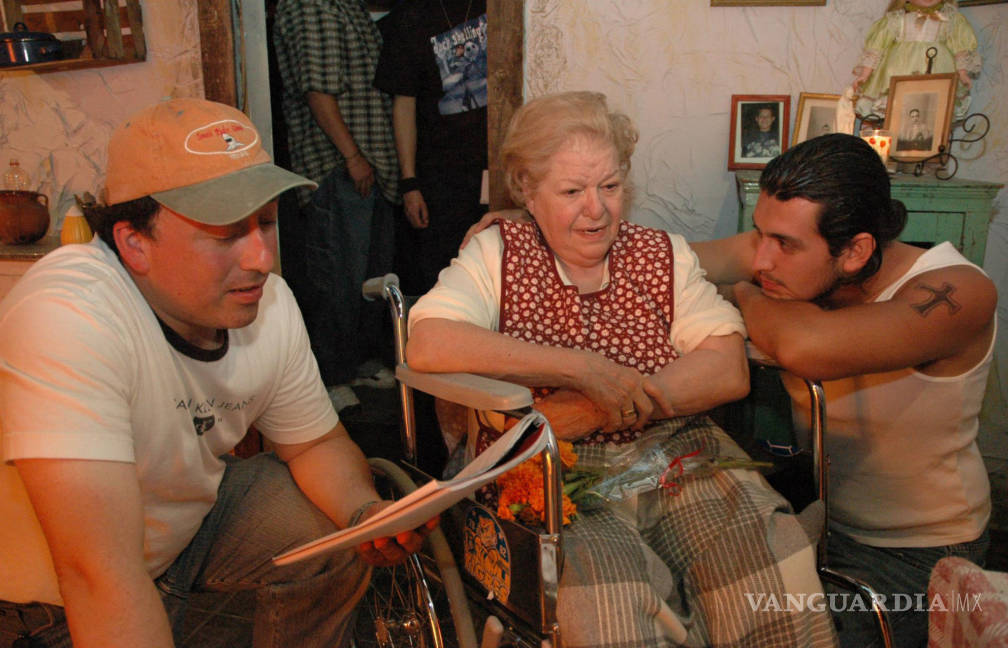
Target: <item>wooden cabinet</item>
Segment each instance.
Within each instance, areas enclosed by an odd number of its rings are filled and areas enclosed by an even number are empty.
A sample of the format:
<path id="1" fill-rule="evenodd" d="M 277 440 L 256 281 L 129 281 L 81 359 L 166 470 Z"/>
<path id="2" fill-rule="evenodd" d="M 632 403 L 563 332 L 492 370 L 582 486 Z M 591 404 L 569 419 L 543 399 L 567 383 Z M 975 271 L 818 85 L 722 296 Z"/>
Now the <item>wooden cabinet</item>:
<path id="1" fill-rule="evenodd" d="M 1003 185 L 995 183 L 954 178 L 945 181 L 930 177 L 897 174 L 891 178 L 892 197 L 901 201 L 908 211 L 907 223 L 899 238 L 903 241 L 927 247 L 946 240 L 952 243 L 972 262 L 982 267 L 993 200 Z M 738 231 L 745 231 L 753 228 L 752 216 L 759 193 L 759 171 L 736 171 L 736 180 L 739 203 L 739 218 Z"/>
<path id="2" fill-rule="evenodd" d="M 58 236 L 46 236 L 35 243 L 23 245 L 0 245 L 0 299 L 3 299 L 13 286 L 30 267 L 36 261 L 50 251 L 60 246 Z"/>

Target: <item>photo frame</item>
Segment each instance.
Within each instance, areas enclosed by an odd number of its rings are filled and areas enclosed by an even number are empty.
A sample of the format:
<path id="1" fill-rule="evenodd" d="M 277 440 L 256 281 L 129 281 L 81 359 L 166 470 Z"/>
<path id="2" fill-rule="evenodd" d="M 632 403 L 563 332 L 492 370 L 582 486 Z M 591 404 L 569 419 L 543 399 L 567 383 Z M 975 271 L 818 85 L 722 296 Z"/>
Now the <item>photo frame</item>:
<path id="1" fill-rule="evenodd" d="M 826 0 L 710 0 L 710 6 L 808 6 L 822 6 L 826 5 Z"/>
<path id="2" fill-rule="evenodd" d="M 942 74 L 897 76 L 891 78 L 884 125 L 895 137 L 895 145 L 892 149 L 891 158 L 900 162 L 918 162 L 938 154 L 948 143 L 953 112 L 957 77 L 955 73 Z"/>
<path id="3" fill-rule="evenodd" d="M 969 6 L 975 6 L 982 5 L 1003 3 L 1008 2 L 1008 0 L 960 0 L 958 4 L 960 7 Z"/>
<path id="4" fill-rule="evenodd" d="M 836 132 L 836 110 L 841 94 L 813 93 L 802 92 L 799 96 L 794 129 L 792 135 L 790 146 L 792 147 L 804 141 L 823 134 Z"/>
<path id="5" fill-rule="evenodd" d="M 771 159 L 787 149 L 790 117 L 790 95 L 731 95 L 731 122 L 728 164 L 728 169 L 762 169 Z"/>

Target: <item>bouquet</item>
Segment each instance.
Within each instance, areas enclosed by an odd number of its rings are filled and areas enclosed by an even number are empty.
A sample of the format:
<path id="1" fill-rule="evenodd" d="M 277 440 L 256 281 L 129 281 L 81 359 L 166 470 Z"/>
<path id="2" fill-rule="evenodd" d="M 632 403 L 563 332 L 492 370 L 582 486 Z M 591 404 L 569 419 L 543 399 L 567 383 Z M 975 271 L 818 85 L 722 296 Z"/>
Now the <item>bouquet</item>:
<path id="1" fill-rule="evenodd" d="M 542 459 L 541 455 L 536 455 L 498 478 L 498 505 L 497 516 L 503 519 L 523 522 L 528 524 L 545 522 L 545 506 Z M 564 525 L 569 524 L 576 515 L 578 505 L 582 500 L 590 495 L 590 488 L 602 478 L 600 474 L 590 471 L 581 471 L 574 469 L 577 459 L 573 444 L 568 441 L 558 440 L 560 459 L 563 469 L 563 481 L 562 494 L 563 500 L 562 521 Z"/>

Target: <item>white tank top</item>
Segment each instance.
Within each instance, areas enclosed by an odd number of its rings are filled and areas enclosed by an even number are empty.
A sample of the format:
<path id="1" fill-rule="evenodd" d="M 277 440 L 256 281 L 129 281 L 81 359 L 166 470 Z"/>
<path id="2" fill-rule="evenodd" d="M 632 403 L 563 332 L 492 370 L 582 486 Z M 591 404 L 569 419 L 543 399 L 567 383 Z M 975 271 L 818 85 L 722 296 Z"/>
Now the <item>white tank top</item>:
<path id="1" fill-rule="evenodd" d="M 825 382 L 827 428 L 826 449 L 831 459 L 829 489 L 831 527 L 865 544 L 875 546 L 930 547 L 973 541 L 987 525 L 991 509 L 990 488 L 986 469 L 976 442 L 978 419 L 994 348 L 993 335 L 988 352 L 976 366 L 955 377 L 931 377 L 910 368 Z M 911 277 L 936 268 L 971 264 L 947 241 L 923 253 L 904 276 L 889 286 L 875 301 L 888 301 Z M 798 430 L 808 431 L 809 394 L 803 382 L 785 373 L 782 377 L 794 403 L 795 424 Z"/>

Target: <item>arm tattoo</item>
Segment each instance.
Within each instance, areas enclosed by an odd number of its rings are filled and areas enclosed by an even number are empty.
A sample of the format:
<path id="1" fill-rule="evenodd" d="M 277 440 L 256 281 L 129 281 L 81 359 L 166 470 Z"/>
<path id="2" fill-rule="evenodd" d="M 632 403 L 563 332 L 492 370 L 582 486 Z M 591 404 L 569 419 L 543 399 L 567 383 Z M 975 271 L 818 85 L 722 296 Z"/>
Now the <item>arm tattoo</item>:
<path id="1" fill-rule="evenodd" d="M 954 314 L 961 309 L 961 305 L 950 297 L 955 291 L 955 287 L 948 283 L 943 283 L 942 288 L 937 289 L 922 283 L 915 287 L 919 289 L 927 291 L 932 294 L 925 301 L 910 305 L 916 310 L 924 317 L 925 317 L 935 308 L 943 304 L 947 306 L 949 310 L 949 314 Z"/>

